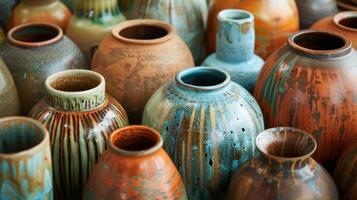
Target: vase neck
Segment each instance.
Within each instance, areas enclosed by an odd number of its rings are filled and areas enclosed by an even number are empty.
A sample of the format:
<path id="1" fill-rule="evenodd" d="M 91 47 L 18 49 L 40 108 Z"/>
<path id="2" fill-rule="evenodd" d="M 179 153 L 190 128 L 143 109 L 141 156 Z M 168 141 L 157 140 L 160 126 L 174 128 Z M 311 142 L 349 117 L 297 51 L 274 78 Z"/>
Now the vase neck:
<path id="1" fill-rule="evenodd" d="M 55 2 L 59 0 L 22 0 L 21 2 L 27 5 L 33 5 L 37 6 L 49 4 Z"/>
<path id="2" fill-rule="evenodd" d="M 118 16 L 120 13 L 117 0 L 79 0 L 76 7 L 75 14 L 78 18 L 79 17 L 89 18 L 95 21 L 100 21 L 100 20 L 109 16 Z"/>

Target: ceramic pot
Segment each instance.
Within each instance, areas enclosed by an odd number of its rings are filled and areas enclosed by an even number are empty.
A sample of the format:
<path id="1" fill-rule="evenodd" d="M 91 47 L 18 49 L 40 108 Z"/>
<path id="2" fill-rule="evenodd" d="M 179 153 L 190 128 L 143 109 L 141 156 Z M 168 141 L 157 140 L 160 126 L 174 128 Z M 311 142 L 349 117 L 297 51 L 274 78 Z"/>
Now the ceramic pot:
<path id="1" fill-rule="evenodd" d="M 51 143 L 54 171 L 55 196 L 59 199 L 80 199 L 83 189 L 92 169 L 107 146 L 107 140 L 110 133 L 117 129 L 128 125 L 126 113 L 119 103 L 105 93 L 105 82 L 104 77 L 97 73 L 87 70 L 66 70 L 52 75 L 47 78 L 46 83 L 47 96 L 34 107 L 28 115 L 44 124 L 49 131 L 51 139 Z"/>
<path id="2" fill-rule="evenodd" d="M 261 58 L 265 59 L 275 50 L 285 43 L 290 34 L 298 30 L 299 28 L 299 22 L 297 8 L 294 0 L 251 0 L 247 1 L 227 0 L 214 0 L 211 5 L 208 18 L 207 39 L 207 52 L 211 53 L 215 50 L 216 40 L 216 34 L 218 29 L 217 16 L 219 12 L 225 9 L 231 8 L 247 10 L 253 14 L 255 18 L 256 46 L 255 51 Z"/>
<path id="3" fill-rule="evenodd" d="M 353 121 L 357 116 L 357 105 L 354 98 L 357 94 L 357 53 L 351 46 L 351 42 L 346 38 L 339 34 L 330 32 L 308 31 L 302 31 L 292 35 L 288 40 L 287 44 L 272 54 L 267 60 L 261 72 L 256 85 L 254 95 L 263 111 L 267 127 L 288 126 L 304 129 L 313 135 L 318 143 L 318 148 L 313 158 L 325 165 L 330 171 L 334 166 L 343 149 L 352 141 L 357 138 L 357 124 Z"/>
<path id="4" fill-rule="evenodd" d="M 76 10 L 76 5 L 78 1 L 79 0 L 62 0 L 62 1 L 72 12 Z"/>
<path id="5" fill-rule="evenodd" d="M 272 199 L 293 199 L 308 200 L 312 199 L 329 200 L 338 200 L 338 195 L 336 187 L 328 172 L 313 159 L 311 157 L 317 146 L 316 142 L 313 137 L 307 133 L 297 129 L 291 128 L 274 128 L 261 132 L 256 139 L 256 145 L 261 154 L 245 163 L 235 174 L 232 179 L 229 189 L 229 200 L 249 200 Z"/>
<path id="6" fill-rule="evenodd" d="M 171 199 L 186 200 L 187 196 L 183 182 L 178 171 L 170 158 L 162 148 L 163 142 L 159 133 L 153 129 L 143 126 L 129 126 L 118 130 L 111 134 L 109 142 L 109 149 L 104 153 L 99 162 L 94 169 L 92 174 L 87 184 L 84 199 L 100 200 L 105 199 L 115 199 L 119 200 L 130 199 Z"/>
<path id="7" fill-rule="evenodd" d="M 108 35 L 115 25 L 125 20 L 125 17 L 121 13 L 117 4 L 117 0 L 78 0 L 76 9 L 70 21 L 66 31 L 66 35 L 76 43 L 85 55 L 88 61 L 90 61 L 92 53 L 99 43 Z"/>
<path id="8" fill-rule="evenodd" d="M 204 66 L 207 66 L 220 68 L 228 72 L 231 77 L 232 81 L 236 82 L 252 93 L 255 85 L 256 80 L 263 65 L 264 61 L 258 56 L 254 54 L 255 37 L 254 28 L 254 18 L 251 13 L 241 10 L 236 10 L 232 9 L 230 10 L 225 10 L 220 12 L 218 16 L 219 24 L 219 29 L 217 33 L 217 39 L 216 52 L 208 57 L 203 63 Z"/>
<path id="9" fill-rule="evenodd" d="M 0 199 L 6 200 L 13 199 L 24 199 L 22 200 L 39 199 L 49 200 L 53 199 L 52 172 L 49 136 L 47 130 L 39 123 L 33 119 L 22 117 L 10 117 L 0 119 L 0 186 L 1 190 L 0 195 Z"/>
<path id="10" fill-rule="evenodd" d="M 191 53 L 185 44 L 176 34 L 172 26 L 164 22 L 153 20 L 132 20 L 121 23 L 113 29 L 112 34 L 106 37 L 100 45 L 93 58 L 92 65 L 92 69 L 104 75 L 107 81 L 107 91 L 111 94 L 121 103 L 127 112 L 131 123 L 134 124 L 140 124 L 143 110 L 146 103 L 152 94 L 161 86 L 175 76 L 176 73 L 183 69 L 194 66 L 194 64 Z"/>
<path id="11" fill-rule="evenodd" d="M 6 28 L 10 17 L 12 13 L 13 9 L 20 0 L 0 0 L 1 15 L 0 16 L 0 26 L 5 29 Z"/>
<path id="12" fill-rule="evenodd" d="M 160 131 L 164 141 L 165 149 L 173 160 L 182 175 L 190 199 L 223 199 L 226 193 L 231 174 L 244 162 L 256 154 L 254 139 L 258 133 L 265 129 L 261 110 L 252 96 L 242 87 L 235 83 L 230 81 L 230 77 L 226 72 L 210 67 L 196 67 L 179 72 L 175 80 L 166 84 L 156 91 L 147 104 L 144 113 L 142 123 Z"/>
<path id="13" fill-rule="evenodd" d="M 68 69 L 81 68 L 87 68 L 88 66 L 83 55 L 75 44 L 65 36 L 60 28 L 54 25 L 41 23 L 32 23 L 30 24 L 20 25 L 10 30 L 8 34 L 7 41 L 0 46 L 0 54 L 12 74 L 19 93 L 22 114 L 26 115 L 31 108 L 45 95 L 45 89 L 44 84 L 46 77 L 56 72 Z"/>

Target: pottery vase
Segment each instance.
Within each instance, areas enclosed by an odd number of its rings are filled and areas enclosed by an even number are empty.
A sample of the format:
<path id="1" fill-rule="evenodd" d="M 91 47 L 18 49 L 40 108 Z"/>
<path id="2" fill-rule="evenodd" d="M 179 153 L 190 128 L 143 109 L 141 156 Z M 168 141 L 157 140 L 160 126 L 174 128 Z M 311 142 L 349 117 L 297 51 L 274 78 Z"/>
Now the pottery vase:
<path id="1" fill-rule="evenodd" d="M 317 146 L 316 142 L 312 136 L 305 132 L 294 128 L 273 128 L 264 131 L 257 136 L 256 141 L 257 148 L 261 153 L 241 166 L 232 178 L 229 189 L 228 200 L 250 200 L 273 199 L 326 200 L 338 200 L 338 195 L 336 187 L 332 179 L 326 170 L 313 159 L 311 157 Z"/>
<path id="2" fill-rule="evenodd" d="M 165 149 L 173 160 L 182 175 L 190 199 L 222 199 L 226 194 L 231 174 L 244 162 L 256 154 L 254 139 L 258 133 L 265 129 L 260 108 L 248 91 L 230 80 L 230 76 L 226 72 L 210 67 L 196 67 L 178 73 L 175 80 L 166 84 L 156 91 L 147 103 L 144 113 L 142 123 L 160 131 L 164 141 Z"/>
<path id="3" fill-rule="evenodd" d="M 31 23 L 18 26 L 10 30 L 8 34 L 7 41 L 0 45 L 0 54 L 13 76 L 19 95 L 21 107 L 21 114 L 26 115 L 31 108 L 45 95 L 45 90 L 44 83 L 46 78 L 50 75 L 56 72 L 68 69 L 84 68 L 88 68 L 88 66 L 83 55 L 77 46 L 63 34 L 62 30 L 57 26 L 49 24 L 39 23 Z"/>
<path id="4" fill-rule="evenodd" d="M 128 114 L 131 124 L 140 124 L 143 110 L 146 103 L 152 94 L 161 86 L 175 76 L 176 73 L 183 69 L 194 66 L 193 58 L 187 46 L 177 35 L 171 25 L 157 20 L 130 20 L 120 24 L 113 29 L 112 34 L 108 35 L 102 42 L 94 55 L 92 62 L 92 69 L 104 75 L 107 81 L 107 89 L 110 94 L 123 105 Z"/>
<path id="5" fill-rule="evenodd" d="M 230 10 L 221 11 L 218 16 L 219 26 L 218 25 L 216 52 L 208 57 L 203 63 L 204 66 L 215 67 L 220 68 L 228 72 L 231 77 L 232 81 L 236 82 L 252 93 L 255 85 L 256 80 L 263 65 L 264 61 L 258 56 L 254 54 L 255 37 L 254 28 L 254 18 L 251 13 L 241 10 L 230 9 Z"/>
<path id="6" fill-rule="evenodd" d="M 13 11 L 13 8 L 18 4 L 20 0 L 0 0 L 1 15 L 0 16 L 0 26 L 5 30 L 8 26 L 8 22 L 11 15 Z"/>
<path id="7" fill-rule="evenodd" d="M 86 186 L 85 194 L 83 199 L 99 200 L 110 199 L 122 200 L 129 199 L 168 199 L 187 200 L 187 196 L 183 182 L 178 171 L 169 156 L 162 148 L 163 144 L 162 138 L 156 130 L 143 126 L 129 126 L 113 132 L 110 137 L 108 150 L 104 152 L 100 160 L 94 169 Z"/>
<path id="8" fill-rule="evenodd" d="M 78 0 L 62 0 L 62 1 L 73 13 L 76 9 L 76 7 Z"/>
<path id="9" fill-rule="evenodd" d="M 47 78 L 45 84 L 47 92 L 47 96 L 34 106 L 29 115 L 33 118 L 41 122 L 48 130 L 51 138 L 51 144 L 54 172 L 55 197 L 59 199 L 80 199 L 84 189 L 85 184 L 92 170 L 102 153 L 107 147 L 107 140 L 110 133 L 117 129 L 128 125 L 128 120 L 125 112 L 121 105 L 111 97 L 105 93 L 105 82 L 104 77 L 97 73 L 87 70 L 66 70 L 52 75 Z"/>
<path id="10" fill-rule="evenodd" d="M 47 130 L 39 123 L 33 119 L 22 117 L 9 117 L 0 119 L 0 199 L 5 200 L 15 199 L 28 200 L 38 199 L 49 200 L 53 200 L 52 170 L 51 161 L 51 155 L 49 137 Z"/>

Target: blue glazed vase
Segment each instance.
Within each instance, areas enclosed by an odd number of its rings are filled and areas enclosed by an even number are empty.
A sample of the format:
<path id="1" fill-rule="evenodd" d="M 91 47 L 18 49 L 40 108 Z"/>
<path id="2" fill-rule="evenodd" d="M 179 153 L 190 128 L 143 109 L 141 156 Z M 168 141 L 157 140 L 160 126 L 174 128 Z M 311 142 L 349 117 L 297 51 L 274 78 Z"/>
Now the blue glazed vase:
<path id="1" fill-rule="evenodd" d="M 189 199 L 223 199 L 226 193 L 231 175 L 244 162 L 256 155 L 255 140 L 256 135 L 264 129 L 264 124 L 261 110 L 255 100 L 247 90 L 230 80 L 230 76 L 225 72 L 219 69 L 208 67 L 196 67 L 178 73 L 175 80 L 163 86 L 155 92 L 146 105 L 142 123 L 160 131 L 164 141 L 164 147 L 178 168 L 184 180 L 188 194 Z"/>
<path id="2" fill-rule="evenodd" d="M 211 67 L 217 67 L 222 69 L 229 73 L 233 81 L 239 84 L 245 88 L 250 92 L 253 92 L 256 81 L 264 62 L 260 57 L 254 54 L 255 39 L 254 20 L 254 16 L 247 11 L 235 9 L 228 9 L 220 12 L 218 16 L 219 26 L 218 32 L 216 38 L 216 52 L 208 57 L 204 62 L 203 65 Z"/>

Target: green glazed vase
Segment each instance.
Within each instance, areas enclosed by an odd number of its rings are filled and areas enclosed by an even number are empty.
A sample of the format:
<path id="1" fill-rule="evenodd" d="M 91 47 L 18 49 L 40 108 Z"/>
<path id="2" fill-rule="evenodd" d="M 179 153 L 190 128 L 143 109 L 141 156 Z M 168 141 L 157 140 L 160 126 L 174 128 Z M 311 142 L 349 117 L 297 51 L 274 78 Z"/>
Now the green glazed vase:
<path id="1" fill-rule="evenodd" d="M 62 0 L 63 3 L 73 12 L 76 8 L 76 4 L 78 0 Z"/>

